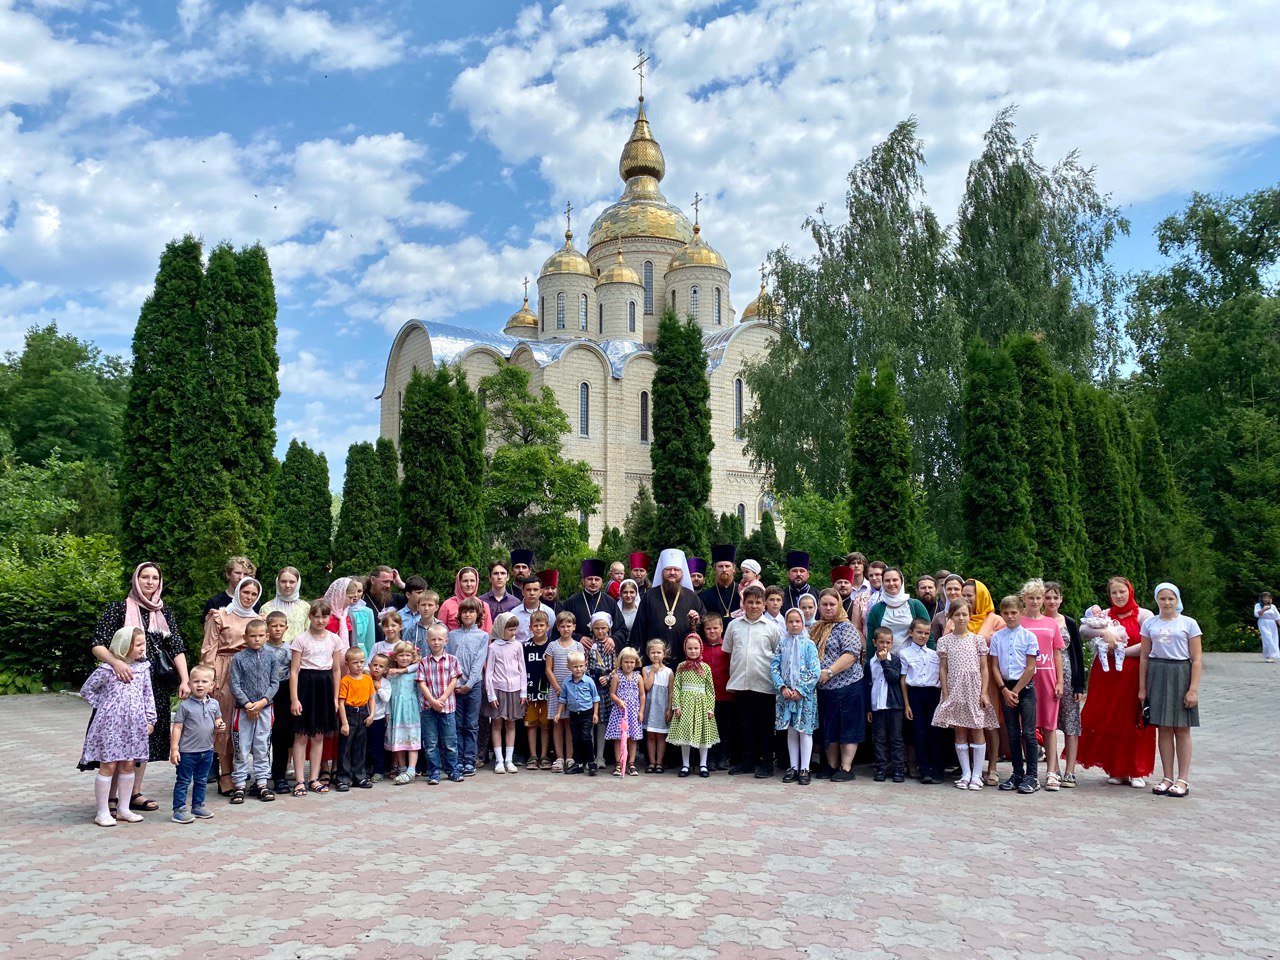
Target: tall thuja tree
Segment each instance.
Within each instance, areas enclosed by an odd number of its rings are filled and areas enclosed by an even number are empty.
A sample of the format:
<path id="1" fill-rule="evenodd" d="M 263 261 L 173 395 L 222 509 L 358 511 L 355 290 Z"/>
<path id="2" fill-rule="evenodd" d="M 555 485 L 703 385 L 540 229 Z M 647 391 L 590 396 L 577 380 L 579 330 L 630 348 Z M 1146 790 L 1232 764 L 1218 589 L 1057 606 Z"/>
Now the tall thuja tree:
<path id="1" fill-rule="evenodd" d="M 1122 576 L 1131 580 L 1135 577 L 1125 533 L 1125 503 L 1127 491 L 1115 431 L 1110 423 L 1110 401 L 1102 390 L 1089 386 L 1079 386 L 1071 395 L 1076 434 L 1079 440 L 1081 469 L 1080 504 L 1089 543 L 1089 579 L 1094 594 L 1102 598 L 1106 581 L 1113 576 Z"/>
<path id="2" fill-rule="evenodd" d="M 785 579 L 783 548 L 777 536 L 775 520 L 771 512 L 766 511 L 757 529 L 743 540 L 738 551 L 738 562 L 748 559 L 754 559 L 761 564 L 761 577 L 765 585 L 782 584 Z"/>
<path id="3" fill-rule="evenodd" d="M 1064 482 L 1069 504 L 1069 515 L 1076 525 L 1075 586 L 1064 583 L 1064 604 L 1069 609 L 1080 609 L 1082 604 L 1091 603 L 1098 586 L 1093 582 L 1090 556 L 1092 549 L 1091 539 L 1085 525 L 1085 516 L 1083 508 L 1082 446 L 1076 420 L 1078 385 L 1070 374 L 1062 373 L 1057 376 L 1055 384 L 1055 397 L 1058 413 L 1058 431 L 1062 444 Z"/>
<path id="4" fill-rule="evenodd" d="M 1039 335 L 1023 334 L 1010 338 L 1008 349 L 1018 375 L 1028 473 L 1032 522 L 1044 577 L 1059 581 L 1064 587 L 1064 596 L 1078 598 L 1087 591 L 1088 580 L 1085 533 L 1074 490 L 1067 474 L 1064 449 L 1064 416 L 1070 413 L 1064 409 L 1056 372 Z"/>
<path id="5" fill-rule="evenodd" d="M 965 338 L 981 336 L 994 346 L 1015 332 L 1042 331 L 1051 357 L 1080 377 L 1098 368 L 1114 374 L 1121 343 L 1116 307 L 1119 283 L 1105 256 L 1118 232 L 1127 232 L 1128 224 L 1108 197 L 1097 191 L 1094 169 L 1083 166 L 1074 152 L 1048 171 L 1035 158 L 1032 141 L 1017 142 L 1011 107 L 1001 111 L 985 135 L 983 153 L 971 163 L 956 227 L 957 240 L 948 286 L 954 298 Z"/>
<path id="6" fill-rule="evenodd" d="M 343 486 L 342 499 L 333 545 L 333 571 L 338 577 L 362 574 L 385 561 L 388 554 L 384 540 L 385 526 L 380 511 L 380 498 L 383 476 L 382 468 L 374 444 L 367 442 L 357 442 L 349 447 Z"/>
<path id="7" fill-rule="evenodd" d="M 660 519 L 658 509 L 647 485 L 641 482 L 624 524 L 623 535 L 627 551 L 643 551 L 656 558 L 656 551 L 663 548 Z"/>
<path id="8" fill-rule="evenodd" d="M 848 412 L 849 464 L 849 540 L 869 555 L 885 558 L 906 570 L 916 570 L 921 520 L 919 499 L 913 476 L 910 433 L 903 401 L 897 390 L 896 376 L 889 363 L 882 363 L 873 377 L 869 370 L 859 375 Z"/>
<path id="9" fill-rule="evenodd" d="M 400 512 L 400 472 L 399 455 L 394 442 L 387 437 L 380 437 L 375 444 L 380 470 L 377 494 L 379 513 L 382 524 L 381 544 L 384 558 L 378 562 L 393 565 L 398 563 Z"/>
<path id="10" fill-rule="evenodd" d="M 181 469 L 178 440 L 178 419 L 188 381 L 205 369 L 204 338 L 197 307 L 204 279 L 201 243 L 190 235 L 169 243 L 161 257 L 153 291 L 142 306 L 133 337 L 130 387 L 122 424 L 123 462 L 128 463 L 128 482 L 121 485 L 121 547 L 128 568 L 150 558 L 162 565 L 173 591 L 178 558 L 189 555 L 191 529 L 175 495 L 174 483 Z"/>
<path id="11" fill-rule="evenodd" d="M 264 564 L 267 570 L 277 570 L 285 565 L 297 567 L 301 575 L 303 596 L 320 596 L 327 584 L 331 549 L 332 520 L 330 510 L 331 499 L 327 461 L 324 453 L 311 450 L 305 443 L 294 439 L 290 443 L 273 488 L 269 541 Z"/>
<path id="12" fill-rule="evenodd" d="M 654 351 L 655 372 L 653 382 L 653 440 L 650 451 L 655 496 L 665 545 L 678 546 L 703 556 L 707 543 L 707 525 L 705 507 L 711 492 L 710 454 L 713 446 L 711 435 L 710 390 L 707 374 L 707 360 L 701 329 L 691 319 L 681 322 L 672 311 L 666 311 L 660 321 Z"/>
<path id="13" fill-rule="evenodd" d="M 993 593 L 1018 585 L 1037 573 L 1039 565 L 1032 522 L 1025 442 L 1022 430 L 1023 415 L 1017 374 L 1007 351 L 973 341 L 967 355 L 965 390 L 962 409 L 961 492 L 966 542 L 965 573 L 985 582 Z"/>
<path id="14" fill-rule="evenodd" d="M 405 568 L 420 574 L 439 590 L 450 590 L 458 567 L 478 562 L 483 555 L 484 418 L 475 395 L 462 375 L 441 364 L 432 375 L 416 370 L 405 389 L 402 410 L 400 452 L 403 474 L 401 489 L 401 560 Z"/>
<path id="15" fill-rule="evenodd" d="M 1128 567 L 1133 573 L 1135 586 L 1142 591 L 1155 584 L 1149 580 L 1145 562 L 1145 540 L 1141 522 L 1142 506 L 1138 470 L 1140 452 L 1132 421 L 1124 402 L 1112 392 L 1106 394 L 1119 453 L 1123 490 L 1122 514 L 1125 552 L 1128 559 Z"/>

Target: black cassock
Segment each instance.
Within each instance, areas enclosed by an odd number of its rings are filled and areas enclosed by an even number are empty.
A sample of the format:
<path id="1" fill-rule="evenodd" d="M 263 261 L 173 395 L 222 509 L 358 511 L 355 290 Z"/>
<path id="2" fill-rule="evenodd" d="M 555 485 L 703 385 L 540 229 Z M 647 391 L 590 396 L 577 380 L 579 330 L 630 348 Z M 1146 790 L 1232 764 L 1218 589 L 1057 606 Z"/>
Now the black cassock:
<path id="1" fill-rule="evenodd" d="M 817 597 L 816 593 L 807 582 L 798 590 L 789 583 L 784 589 L 784 601 L 782 613 L 784 613 L 794 607 L 798 607 L 799 598 L 803 595 L 813 595 L 816 602 Z"/>
<path id="2" fill-rule="evenodd" d="M 706 608 L 698 594 L 682 586 L 671 610 L 675 617 L 675 624 L 669 627 L 666 622 L 670 600 L 664 598 L 661 587 L 653 588 L 643 595 L 640 601 L 635 627 L 632 632 L 633 643 L 637 641 L 644 665 L 650 663 L 646 650 L 649 640 L 660 639 L 667 643 L 669 663 L 678 664 L 684 661 L 684 641 L 690 631 L 689 612 L 696 611 L 700 616 L 706 613 Z"/>
<path id="3" fill-rule="evenodd" d="M 740 598 L 736 582 L 727 587 L 722 587 L 714 582 L 701 591 L 699 595 L 707 612 L 714 612 L 720 614 L 725 620 L 727 629 L 727 622 L 733 611 L 740 608 Z"/>
<path id="4" fill-rule="evenodd" d="M 574 637 L 580 639 L 591 632 L 590 625 L 591 616 L 598 612 L 608 613 L 616 627 L 619 619 L 618 604 L 602 590 L 595 594 L 588 594 L 583 590 L 563 602 L 563 610 L 572 613 L 575 617 Z M 554 636 L 558 636 L 558 632 L 553 632 Z"/>

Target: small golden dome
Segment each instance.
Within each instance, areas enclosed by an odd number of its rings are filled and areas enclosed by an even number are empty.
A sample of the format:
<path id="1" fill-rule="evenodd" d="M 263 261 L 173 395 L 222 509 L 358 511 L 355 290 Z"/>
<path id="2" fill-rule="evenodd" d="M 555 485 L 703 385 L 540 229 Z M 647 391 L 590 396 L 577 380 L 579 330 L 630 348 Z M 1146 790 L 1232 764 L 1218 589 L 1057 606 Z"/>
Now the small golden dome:
<path id="1" fill-rule="evenodd" d="M 504 328 L 505 333 L 518 335 L 531 329 L 536 331 L 539 325 L 538 317 L 531 311 L 526 294 L 522 307 L 510 316 Z"/>
<path id="2" fill-rule="evenodd" d="M 539 274 L 540 278 L 552 274 L 561 273 L 578 274 L 590 277 L 595 277 L 593 271 L 586 257 L 574 248 L 572 241 L 572 231 L 566 230 L 564 246 L 551 255 L 544 263 Z"/>
<path id="3" fill-rule="evenodd" d="M 744 323 L 750 320 L 772 320 L 776 317 L 777 309 L 774 299 L 768 292 L 762 282 L 758 296 L 747 305 L 739 318 L 739 323 Z"/>
<path id="4" fill-rule="evenodd" d="M 693 230 L 693 239 L 680 251 L 673 257 L 668 268 L 668 273 L 682 268 L 698 266 L 719 268 L 727 271 L 727 265 L 723 257 L 713 248 L 704 242 L 700 236 L 700 226 L 695 224 Z"/>
<path id="5" fill-rule="evenodd" d="M 610 283 L 625 283 L 641 285 L 640 277 L 624 262 L 620 243 L 615 262 L 603 271 L 597 281 L 597 286 Z"/>
<path id="6" fill-rule="evenodd" d="M 661 148 L 653 136 L 641 99 L 631 135 L 624 147 L 619 162 L 619 173 L 624 182 L 638 176 L 649 176 L 659 181 L 665 176 L 665 161 Z"/>

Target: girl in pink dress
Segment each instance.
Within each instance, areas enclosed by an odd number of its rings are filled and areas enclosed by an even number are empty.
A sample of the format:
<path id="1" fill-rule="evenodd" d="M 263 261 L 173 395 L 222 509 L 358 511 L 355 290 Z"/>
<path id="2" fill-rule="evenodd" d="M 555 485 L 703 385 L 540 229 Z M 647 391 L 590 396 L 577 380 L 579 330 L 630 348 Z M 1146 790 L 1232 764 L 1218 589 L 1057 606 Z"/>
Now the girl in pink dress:
<path id="1" fill-rule="evenodd" d="M 1065 646 L 1057 620 L 1044 614 L 1045 584 L 1041 579 L 1032 579 L 1024 585 L 1020 593 L 1024 610 L 1021 625 L 1036 637 L 1039 649 L 1034 684 L 1037 710 L 1036 725 L 1039 731 L 1046 757 L 1047 775 L 1044 786 L 1047 791 L 1059 791 L 1061 784 L 1057 738 L 1057 721 L 1063 690 L 1062 652 Z"/>
<path id="2" fill-rule="evenodd" d="M 998 721 L 987 691 L 988 679 L 987 658 L 989 651 L 987 639 L 969 629 L 969 606 L 966 600 L 952 602 L 946 634 L 937 641 L 942 699 L 933 718 L 933 726 L 953 728 L 961 775 L 955 783 L 957 788 L 979 791 L 983 788 L 982 774 L 987 747 L 984 731 L 998 727 Z"/>

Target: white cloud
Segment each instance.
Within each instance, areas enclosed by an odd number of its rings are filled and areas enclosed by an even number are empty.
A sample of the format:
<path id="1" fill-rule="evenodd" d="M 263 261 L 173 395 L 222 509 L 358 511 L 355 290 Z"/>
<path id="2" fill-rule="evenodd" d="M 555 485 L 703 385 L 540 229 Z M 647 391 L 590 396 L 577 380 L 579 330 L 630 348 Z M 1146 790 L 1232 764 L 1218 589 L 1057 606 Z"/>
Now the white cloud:
<path id="1" fill-rule="evenodd" d="M 324 12 L 290 4 L 278 12 L 260 1 L 248 5 L 242 13 L 224 23 L 222 41 L 224 47 L 246 43 L 255 45 L 276 58 L 296 62 L 311 62 L 317 67 L 338 70 L 365 70 L 386 67 L 399 61 L 405 54 L 405 41 L 388 24 L 374 22 L 356 10 L 347 21 L 337 22 Z"/>
<path id="2" fill-rule="evenodd" d="M 212 8 L 212 0 L 178 0 L 177 9 L 178 18 L 185 35 L 190 36 L 207 20 Z"/>

